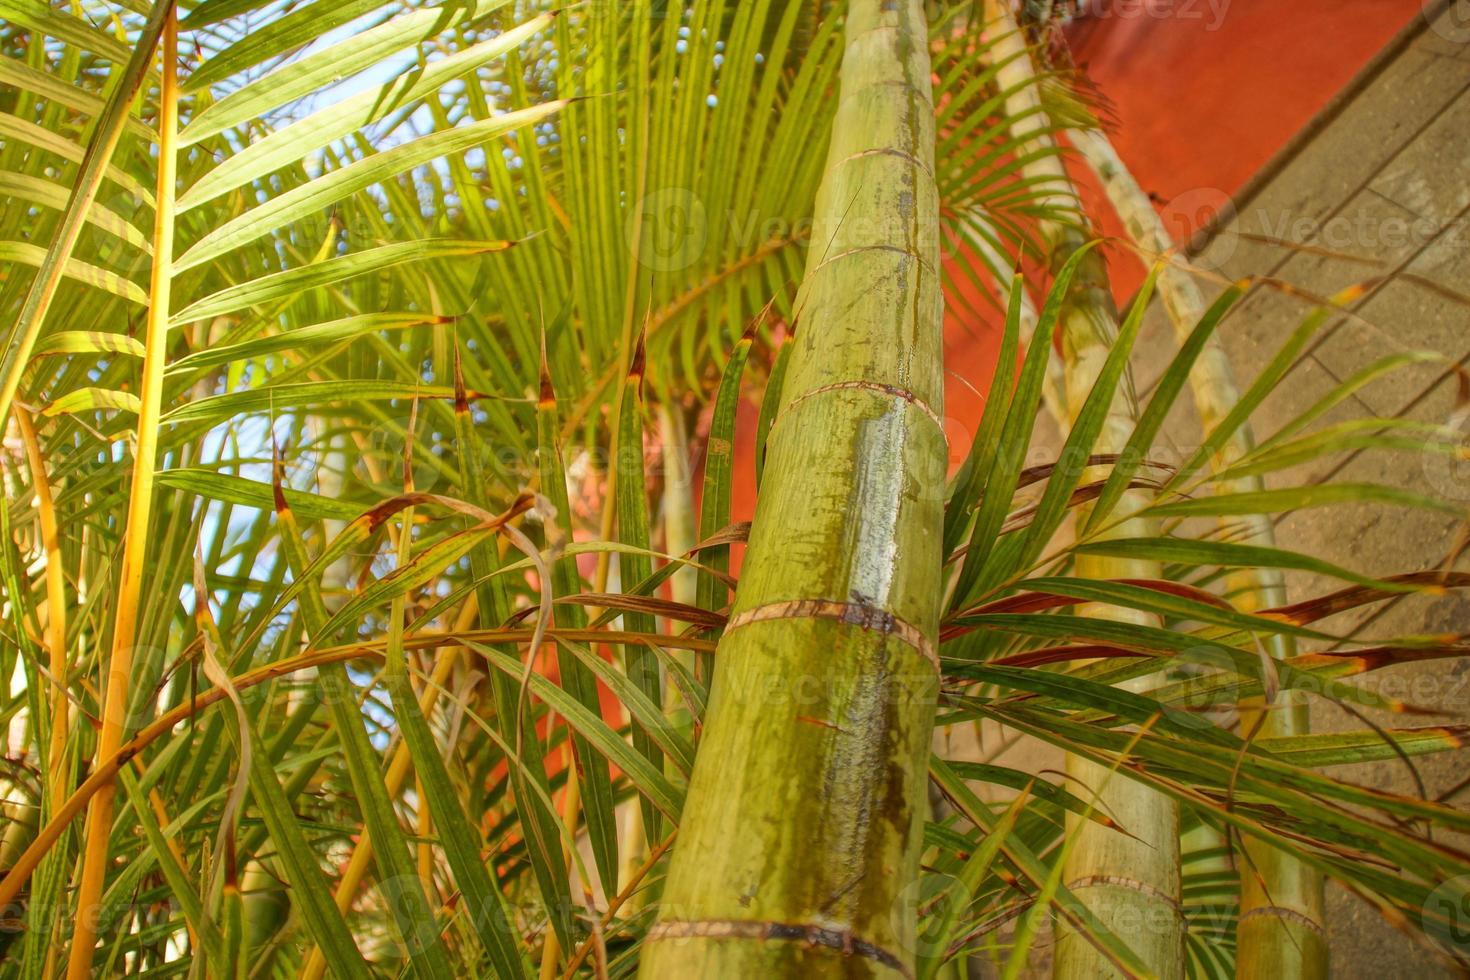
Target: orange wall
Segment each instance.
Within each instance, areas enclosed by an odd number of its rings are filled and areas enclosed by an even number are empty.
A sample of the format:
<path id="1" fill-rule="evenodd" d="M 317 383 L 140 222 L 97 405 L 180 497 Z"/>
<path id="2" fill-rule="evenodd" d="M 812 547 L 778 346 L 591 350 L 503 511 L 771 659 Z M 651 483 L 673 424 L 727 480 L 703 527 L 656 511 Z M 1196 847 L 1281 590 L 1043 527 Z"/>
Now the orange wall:
<path id="1" fill-rule="evenodd" d="M 1269 159 L 1421 8 L 1421 0 L 1102 0 L 1107 15 L 1078 21 L 1067 32 L 1075 60 L 1106 99 L 1112 139 L 1142 186 L 1160 202 L 1170 231 L 1184 239 Z M 951 304 L 945 318 L 946 391 L 945 408 L 952 466 L 963 458 L 981 413 L 998 346 L 998 316 L 978 315 Z M 748 404 L 738 419 L 733 518 L 748 521 L 754 512 L 753 446 L 756 409 Z M 1142 280 L 1143 268 L 1130 252 L 1113 246 L 1107 254 L 1118 302 L 1127 301 Z M 1124 231 L 1092 180 L 1074 168 L 1087 208 L 1104 236 L 1119 238 Z"/>
<path id="2" fill-rule="evenodd" d="M 1421 0 L 1101 0 L 1102 15 L 1077 21 L 1066 32 L 1074 61 L 1099 90 L 1114 145 L 1144 189 L 1154 197 L 1175 239 L 1186 240 L 1332 98 L 1421 8 Z M 951 305 L 946 314 L 946 415 L 951 418 L 952 459 L 962 458 L 982 407 L 998 344 L 998 317 L 979 318 Z M 1117 240 L 1126 233 L 1088 172 L 1074 160 L 1069 164 L 1100 235 Z M 1116 299 L 1126 303 L 1141 283 L 1145 268 L 1128 249 L 1112 245 L 1106 250 Z"/>
<path id="3" fill-rule="evenodd" d="M 1159 202 L 1169 230 L 1180 238 L 1192 232 L 1226 196 L 1235 192 L 1329 101 L 1388 40 L 1423 8 L 1420 0 L 1147 0 L 1103 0 L 1103 7 L 1116 15 L 1077 23 L 1068 31 L 1075 61 L 1097 85 L 1113 111 L 1113 142 L 1142 185 Z M 1114 261 L 1115 290 L 1121 301 L 1131 295 L 1143 278 L 1138 261 Z M 1104 200 L 1095 191 L 1088 202 L 1105 235 L 1118 236 L 1123 232 Z M 1145 5 L 1157 12 L 1176 10 L 1180 16 L 1123 16 Z"/>

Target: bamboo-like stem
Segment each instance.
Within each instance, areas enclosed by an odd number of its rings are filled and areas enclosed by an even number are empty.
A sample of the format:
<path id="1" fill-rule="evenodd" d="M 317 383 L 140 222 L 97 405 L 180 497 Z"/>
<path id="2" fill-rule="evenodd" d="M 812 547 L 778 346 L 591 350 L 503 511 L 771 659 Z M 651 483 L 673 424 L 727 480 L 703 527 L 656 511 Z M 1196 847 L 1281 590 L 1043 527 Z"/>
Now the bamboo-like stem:
<path id="1" fill-rule="evenodd" d="M 933 178 L 935 142 L 927 27 L 921 0 L 854 0 L 848 7 L 838 109 L 814 215 L 813 243 L 797 304 L 795 336 L 739 588 L 716 659 L 710 704 L 658 920 L 646 938 L 640 974 L 647 978 L 703 976 L 913 976 L 917 903 L 904 903 L 916 874 L 926 800 L 924 782 L 937 683 L 936 650 L 946 449 L 936 412 L 942 403 L 941 307 L 937 192 Z"/>
<path id="2" fill-rule="evenodd" d="M 1097 131 L 1072 130 L 1067 138 L 1097 177 L 1146 264 L 1166 258 L 1156 282 L 1157 288 L 1178 339 L 1182 342 L 1204 314 L 1207 305 L 1201 291 L 1149 199 L 1128 170 L 1105 134 Z M 1190 376 L 1191 391 L 1205 429 L 1211 429 L 1225 417 L 1239 400 L 1230 363 L 1217 339 L 1212 336 L 1202 350 Z M 1251 448 L 1249 424 L 1236 431 L 1217 463 L 1224 465 Z M 1269 522 L 1265 522 L 1264 534 L 1270 535 Z"/>
<path id="3" fill-rule="evenodd" d="M 1069 754 L 1065 766 L 1073 785 L 1098 788 L 1097 803 L 1127 834 L 1068 813 L 1067 830 L 1078 839 L 1067 854 L 1063 880 L 1109 930 L 1127 942 L 1157 977 L 1173 980 L 1184 976 L 1184 923 L 1180 906 L 1181 880 L 1178 807 L 1172 799 L 1107 768 Z M 1100 328 L 1116 327 L 1099 306 L 1077 306 L 1063 314 L 1063 339 L 1067 351 L 1068 405 L 1080 406 L 1090 390 L 1110 342 Z M 1086 937 L 1060 921 L 1053 976 L 1066 979 L 1122 976 Z M 1090 579 L 1159 578 L 1157 563 L 1080 555 L 1075 562 L 1078 577 Z M 1096 445 L 1097 453 L 1119 452 L 1125 445 L 1135 419 L 1125 390 Z M 1089 605 L 1079 608 L 1079 615 L 1157 626 L 1156 617 L 1111 605 Z M 1144 520 L 1126 520 L 1109 533 L 1122 537 L 1147 536 L 1154 532 Z M 1157 677 L 1143 677 L 1119 686 L 1144 692 L 1157 684 Z M 1119 504 L 1119 514 L 1142 506 L 1140 495 L 1130 491 Z M 1082 331 L 1094 331 L 1090 342 Z"/>
<path id="4" fill-rule="evenodd" d="M 1324 937 L 1324 883 L 1321 873 L 1273 847 L 1245 839 L 1236 967 L 1242 976 L 1272 975 L 1284 979 L 1326 977 L 1329 952 Z M 1181 344 L 1206 311 L 1205 299 L 1150 201 L 1103 132 L 1083 131 L 1069 134 L 1069 139 L 1094 171 L 1137 247 L 1149 261 L 1168 257 L 1156 283 L 1175 332 Z M 1235 407 L 1239 397 L 1229 359 L 1213 336 L 1200 355 L 1188 379 L 1204 432 L 1214 428 Z M 1280 569 L 1248 567 L 1227 575 L 1226 586 L 1235 605 L 1250 612 L 1286 603 L 1286 589 Z M 1260 718 L 1260 706 L 1243 712 L 1242 725 L 1247 733 L 1259 722 L 1258 738 L 1305 734 L 1310 730 L 1307 706 L 1300 692 L 1282 691 L 1275 705 Z M 1263 514 L 1231 518 L 1230 532 L 1248 544 L 1271 547 L 1275 544 L 1273 525 Z M 1248 422 L 1234 432 L 1214 461 L 1218 470 L 1249 452 L 1254 442 Z M 1295 656 L 1295 642 L 1287 635 L 1269 636 L 1268 651 L 1279 659 Z M 1250 492 L 1264 489 L 1259 476 L 1232 481 L 1221 492 Z"/>
<path id="5" fill-rule="evenodd" d="M 155 484 L 171 290 L 176 172 L 176 134 L 178 122 L 177 14 L 170 8 L 163 29 L 159 121 L 158 173 L 153 253 L 135 453 L 125 533 L 122 569 L 117 593 L 111 650 L 105 666 L 103 713 L 95 756 L 98 766 L 117 752 L 126 735 L 130 681 Z M 115 782 L 110 782 L 93 797 L 87 811 L 85 838 L 76 907 L 76 921 L 68 963 L 69 980 L 85 980 L 90 976 L 96 938 L 97 920 L 109 861 Z"/>
<path id="6" fill-rule="evenodd" d="M 1098 788 L 1097 803 L 1127 834 L 1069 814 L 1066 826 L 1074 841 L 1066 856 L 1062 879 L 1108 929 L 1129 944 L 1156 977 L 1178 978 L 1184 975 L 1184 924 L 1179 902 L 1181 882 L 1177 805 L 1166 796 L 1093 763 L 1068 755 L 1066 766 L 1074 785 Z M 1016 138 L 1029 142 L 1025 174 L 1049 187 L 1052 208 L 1080 212 L 1077 196 L 1051 141 L 1029 51 L 1005 0 L 986 0 L 985 8 L 999 88 L 1007 92 L 1006 107 Z M 1090 392 L 1117 335 L 1117 318 L 1102 257 L 1095 251 L 1085 257 L 1074 278 L 1060 319 L 1068 412 L 1075 415 Z M 1119 976 L 1117 969 L 1087 938 L 1060 922 L 1052 973 L 1061 979 Z M 1123 383 L 1093 450 L 1099 453 L 1120 453 L 1130 438 L 1138 413 L 1130 374 L 1125 372 Z M 1160 574 L 1153 563 L 1083 556 L 1077 559 L 1077 575 L 1087 578 L 1153 578 Z M 1054 269 L 1086 242 L 1077 225 L 1049 219 L 1041 227 Z M 1080 614 L 1128 622 L 1153 623 L 1154 618 L 1114 606 L 1085 606 Z M 1119 522 L 1113 534 L 1133 536 L 1150 532 L 1133 520 Z M 1144 498 L 1131 491 L 1119 505 L 1120 515 L 1139 508 Z M 1123 685 L 1140 691 L 1152 686 L 1152 678 L 1141 678 Z"/>

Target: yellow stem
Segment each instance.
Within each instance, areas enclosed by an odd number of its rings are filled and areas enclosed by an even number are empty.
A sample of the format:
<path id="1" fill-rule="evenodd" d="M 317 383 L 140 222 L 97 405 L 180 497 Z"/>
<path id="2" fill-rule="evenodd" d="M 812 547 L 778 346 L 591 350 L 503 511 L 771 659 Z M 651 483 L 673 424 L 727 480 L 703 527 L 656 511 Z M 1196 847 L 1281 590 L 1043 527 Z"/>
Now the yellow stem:
<path id="1" fill-rule="evenodd" d="M 574 838 L 580 810 L 580 785 L 574 763 L 570 756 L 570 745 L 568 741 L 566 765 L 568 774 L 564 799 L 562 818 L 570 837 Z M 539 970 L 540 980 L 550 980 L 557 975 L 556 969 L 560 953 L 559 943 L 555 931 L 548 928 L 547 937 L 543 946 Z M 564 865 L 568 860 L 570 855 L 570 848 L 564 838 L 562 853 Z"/>
<path id="2" fill-rule="evenodd" d="M 31 473 L 42 543 L 46 558 L 45 574 L 47 618 L 45 638 L 49 656 L 49 668 L 52 690 L 50 737 L 46 759 L 49 773 L 52 813 L 66 800 L 67 790 L 64 759 L 69 719 L 69 707 L 66 688 L 68 665 L 66 642 L 66 609 L 62 558 L 53 497 L 38 439 L 28 412 L 17 406 L 15 416 L 25 449 Z"/>
<path id="3" fill-rule="evenodd" d="M 421 780 L 415 775 L 415 788 L 417 800 L 416 829 L 420 839 L 417 845 L 417 860 L 418 872 L 426 892 L 431 898 L 435 897 L 433 870 L 434 866 L 432 845 L 429 841 L 432 834 L 431 818 L 425 799 Z"/>
<path id="4" fill-rule="evenodd" d="M 45 639 L 48 652 L 52 695 L 51 703 L 50 734 L 46 758 L 50 795 L 49 816 L 53 816 L 65 803 L 70 779 L 65 761 L 66 745 L 69 723 L 69 705 L 66 687 L 69 667 L 66 640 L 66 621 L 65 584 L 58 528 L 51 488 L 39 442 L 28 412 L 17 405 L 14 413 L 32 475 L 42 546 L 46 556 L 45 576 L 47 617 Z M 58 919 L 51 927 L 52 943 L 48 945 L 44 976 L 53 976 L 58 952 L 56 940 L 61 924 Z"/>
<path id="5" fill-rule="evenodd" d="M 155 818 L 158 822 L 160 829 L 167 828 L 172 822 L 159 791 L 155 787 L 148 790 L 147 797 Z M 165 837 L 167 847 L 175 862 L 181 867 L 187 869 L 189 865 L 187 858 L 176 836 Z M 192 949 L 198 950 L 202 948 L 193 923 L 186 921 L 186 928 Z M 147 777 L 147 769 L 142 760 L 135 756 L 132 760 L 141 780 Z"/>
<path id="6" fill-rule="evenodd" d="M 121 579 L 118 591 L 111 651 L 106 667 L 103 712 L 96 753 L 98 765 L 116 754 L 126 735 L 129 688 L 155 481 L 169 313 L 174 229 L 173 222 L 176 175 L 175 137 L 178 121 L 178 87 L 176 70 L 178 43 L 177 12 L 171 9 L 164 25 L 159 108 L 159 150 L 156 219 L 135 457 L 126 525 Z M 87 980 L 91 975 L 100 906 L 109 862 L 109 843 L 116 783 L 111 779 L 94 795 L 88 808 L 80 878 L 77 891 L 76 924 L 68 962 L 69 980 Z"/>

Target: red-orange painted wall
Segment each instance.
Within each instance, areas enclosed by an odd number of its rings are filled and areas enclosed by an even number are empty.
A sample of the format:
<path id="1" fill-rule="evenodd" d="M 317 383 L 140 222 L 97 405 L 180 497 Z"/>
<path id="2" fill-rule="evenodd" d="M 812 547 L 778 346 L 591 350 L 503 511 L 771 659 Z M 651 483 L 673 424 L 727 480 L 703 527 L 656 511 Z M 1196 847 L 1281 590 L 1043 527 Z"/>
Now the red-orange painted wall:
<path id="1" fill-rule="evenodd" d="M 1107 15 L 1079 22 L 1068 32 L 1075 62 L 1086 70 L 1110 104 L 1115 146 L 1145 189 L 1156 196 L 1171 232 L 1183 240 L 1208 216 L 1201 207 L 1236 191 L 1358 71 L 1421 7 L 1421 0 L 1102 0 Z M 946 390 L 945 411 L 952 465 L 962 460 L 981 414 L 998 347 L 997 317 L 971 314 L 955 303 L 947 308 L 945 322 Z M 749 521 L 755 509 L 754 438 L 758 407 L 752 401 L 741 405 L 737 426 L 733 518 Z M 1124 231 L 1089 175 L 1073 167 L 1085 204 L 1103 236 L 1118 238 Z M 1120 303 L 1130 297 L 1144 276 L 1141 264 L 1124 248 L 1108 249 L 1114 292 Z M 614 720 L 620 711 L 604 690 L 604 716 Z M 743 547 L 735 546 L 731 564 L 737 569 Z M 969 304 L 983 310 L 985 301 L 971 295 Z M 555 678 L 554 665 L 543 663 L 543 671 Z"/>
<path id="2" fill-rule="evenodd" d="M 1115 113 L 1114 143 L 1146 191 L 1156 196 L 1169 229 L 1180 238 L 1194 231 L 1200 220 L 1199 206 L 1234 193 L 1322 108 L 1392 36 L 1423 9 L 1421 0 L 1102 0 L 1112 16 L 1081 20 L 1068 30 L 1074 60 L 1099 87 Z M 1138 261 L 1114 261 L 1113 278 L 1119 300 L 1130 297 L 1143 278 Z M 1081 180 L 1104 234 L 1119 236 L 1123 230 L 1090 180 Z M 1144 8 L 1177 16 L 1123 15 Z"/>

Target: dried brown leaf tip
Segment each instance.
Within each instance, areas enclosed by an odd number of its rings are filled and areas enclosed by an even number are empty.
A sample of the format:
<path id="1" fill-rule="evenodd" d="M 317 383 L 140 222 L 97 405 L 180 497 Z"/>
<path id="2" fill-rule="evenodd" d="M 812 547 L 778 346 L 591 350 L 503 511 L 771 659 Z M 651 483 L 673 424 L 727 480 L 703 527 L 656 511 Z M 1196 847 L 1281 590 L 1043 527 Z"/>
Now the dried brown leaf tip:
<path id="1" fill-rule="evenodd" d="M 646 364 L 646 335 L 647 329 L 646 325 L 640 330 L 629 366 L 628 381 L 640 384 L 645 374 Z"/>
<path id="2" fill-rule="evenodd" d="M 505 512 L 499 515 L 491 522 L 493 526 L 502 526 L 535 507 L 537 503 L 537 496 L 529 490 L 522 489 Z"/>
<path id="3" fill-rule="evenodd" d="M 283 515 L 288 514 L 290 510 L 289 505 L 284 495 L 283 482 L 284 461 L 273 429 L 272 434 L 272 485 L 273 503 L 277 515 Z"/>
<path id="4" fill-rule="evenodd" d="M 753 343 L 760 329 L 766 322 L 774 308 L 776 297 L 772 296 L 765 304 L 757 315 L 751 319 L 737 343 L 743 343 L 748 345 Z"/>
<path id="5" fill-rule="evenodd" d="M 556 403 L 556 397 L 549 367 L 545 333 L 543 329 L 541 336 L 539 374 L 539 406 L 544 407 L 554 407 Z"/>
<path id="6" fill-rule="evenodd" d="M 463 376 L 461 356 L 459 348 L 455 343 L 453 351 L 454 397 L 455 413 L 463 414 L 468 412 L 468 398 Z"/>

